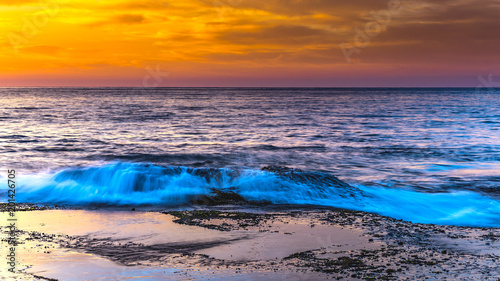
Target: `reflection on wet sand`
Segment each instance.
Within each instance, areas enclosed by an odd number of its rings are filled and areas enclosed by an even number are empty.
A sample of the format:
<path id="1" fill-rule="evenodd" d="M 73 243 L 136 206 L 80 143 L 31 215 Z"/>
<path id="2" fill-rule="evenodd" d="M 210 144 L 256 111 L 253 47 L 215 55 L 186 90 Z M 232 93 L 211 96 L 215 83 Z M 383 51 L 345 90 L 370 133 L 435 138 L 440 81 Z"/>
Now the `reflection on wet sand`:
<path id="1" fill-rule="evenodd" d="M 500 267 L 493 262 L 500 257 L 500 235 L 493 229 L 415 224 L 367 213 L 342 210 L 263 211 L 262 209 L 246 209 L 246 212 L 207 210 L 157 212 L 65 210 L 47 210 L 16 213 L 20 229 L 18 233 L 21 243 L 17 249 L 18 263 L 16 267 L 21 272 L 16 275 L 3 275 L 0 280 L 121 280 L 133 279 L 150 280 L 319 280 L 342 278 L 346 280 L 362 280 L 368 278 L 398 278 L 403 279 L 432 276 L 438 278 L 450 276 L 459 279 L 482 280 L 500 274 Z M 2 244 L 6 243 L 7 229 L 2 227 Z M 7 213 L 1 212 L 2 219 L 6 219 Z M 2 255 L 6 255 L 6 247 L 2 247 Z"/>

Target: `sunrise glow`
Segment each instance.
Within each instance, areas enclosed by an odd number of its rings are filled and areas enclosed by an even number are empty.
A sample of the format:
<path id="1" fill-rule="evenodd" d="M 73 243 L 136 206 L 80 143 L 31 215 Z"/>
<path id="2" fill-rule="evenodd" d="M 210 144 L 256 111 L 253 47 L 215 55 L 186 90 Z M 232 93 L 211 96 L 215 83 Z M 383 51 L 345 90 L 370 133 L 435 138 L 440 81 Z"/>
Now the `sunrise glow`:
<path id="1" fill-rule="evenodd" d="M 430 1 L 390 1 L 290 0 L 196 0 L 174 1 L 150 0 L 135 1 L 127 0 L 18 0 L 0 0 L 0 86 L 264 86 L 477 86 L 479 76 L 500 73 L 500 57 L 497 50 L 500 44 L 498 35 L 500 4 L 498 0 Z"/>

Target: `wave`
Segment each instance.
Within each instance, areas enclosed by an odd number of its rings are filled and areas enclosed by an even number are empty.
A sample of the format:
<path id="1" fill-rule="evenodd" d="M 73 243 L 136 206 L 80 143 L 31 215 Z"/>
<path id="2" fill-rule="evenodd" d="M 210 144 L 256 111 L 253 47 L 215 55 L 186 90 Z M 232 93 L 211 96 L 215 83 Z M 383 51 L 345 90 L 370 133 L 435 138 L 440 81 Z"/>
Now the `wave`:
<path id="1" fill-rule="evenodd" d="M 419 223 L 445 224 L 464 226 L 500 227 L 500 202 L 488 197 L 473 192 L 423 193 L 414 191 L 350 185 L 327 173 L 303 171 L 284 167 L 266 167 L 260 170 L 247 169 L 167 167 L 149 164 L 127 163 L 114 163 L 100 166 L 73 168 L 47 174 L 39 174 L 22 177 L 16 195 L 17 202 L 82 206 L 98 204 L 115 206 L 126 205 L 152 205 L 164 207 L 185 205 L 221 192 L 232 193 L 248 201 L 263 201 L 276 204 L 313 205 L 327 206 L 372 212 L 391 217 Z"/>

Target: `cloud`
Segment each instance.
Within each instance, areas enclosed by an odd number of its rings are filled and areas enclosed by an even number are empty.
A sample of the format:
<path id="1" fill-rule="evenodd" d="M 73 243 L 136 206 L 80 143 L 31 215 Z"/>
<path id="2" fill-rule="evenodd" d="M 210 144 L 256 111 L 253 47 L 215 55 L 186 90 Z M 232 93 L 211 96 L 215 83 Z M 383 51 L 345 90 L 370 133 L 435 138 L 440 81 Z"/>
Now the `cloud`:
<path id="1" fill-rule="evenodd" d="M 21 5 L 34 3 L 38 3 L 40 1 L 32 0 L 0 0 L 0 5 L 9 5 L 7 6 L 13 5 L 17 5 L 15 6 Z"/>
<path id="2" fill-rule="evenodd" d="M 25 69 L 38 69 L 41 63 L 54 66 L 53 72 L 82 68 L 96 63 L 113 66 L 117 76 L 124 75 L 118 70 L 128 66 L 137 67 L 140 74 L 146 64 L 167 63 L 172 73 L 194 73 L 202 77 L 214 77 L 213 69 L 217 68 L 217 75 L 226 76 L 247 68 L 256 80 L 258 75 L 270 77 L 279 72 L 283 77 L 314 69 L 318 75 L 338 75 L 349 69 L 348 75 L 363 73 L 368 82 L 376 76 L 398 76 L 403 68 L 406 75 L 426 73 L 451 77 L 455 73 L 461 77 L 500 72 L 500 38 L 497 34 L 500 26 L 500 1 L 496 0 L 356 0 L 193 0 L 179 1 L 145 0 L 137 1 L 123 0 L 91 1 L 75 0 L 61 6 L 59 13 L 46 25 L 37 27 L 37 36 L 28 36 L 30 42 L 18 54 L 14 54 L 10 45 L 1 45 L 0 58 L 4 65 L 21 72 Z M 352 54 L 353 64 L 347 64 L 339 45 L 343 43 L 355 43 L 356 29 L 364 30 L 367 23 L 374 21 L 373 12 L 386 10 L 391 1 L 399 2 L 404 8 L 398 13 L 392 14 L 389 23 L 358 53 Z M 18 1 L 0 0 L 0 5 L 19 5 L 19 9 L 13 6 L 3 6 L 6 11 L 0 23 L 3 39 L 11 32 L 29 31 L 26 19 L 32 23 L 36 13 L 40 17 L 43 1 L 22 0 Z M 54 67 L 65 64 L 59 70 Z"/>
<path id="3" fill-rule="evenodd" d="M 64 49 L 64 48 L 56 46 L 44 45 L 36 45 L 38 46 L 33 46 L 22 48 L 22 51 L 39 54 L 46 55 L 55 55 Z"/>
<path id="4" fill-rule="evenodd" d="M 312 28 L 307 26 L 293 25 L 278 25 L 274 26 L 264 26 L 255 28 L 250 30 L 240 29 L 229 30 L 221 33 L 218 37 L 220 40 L 232 43 L 249 45 L 250 44 L 280 44 L 289 45 L 306 44 L 312 41 L 324 41 L 323 38 L 328 36 L 328 32 L 324 30 Z"/>
<path id="5" fill-rule="evenodd" d="M 86 23 L 85 25 L 93 28 L 108 25 L 119 24 L 130 25 L 141 24 L 146 22 L 146 18 L 142 15 L 136 14 L 121 14 L 115 16 L 109 17 L 108 15 L 107 19 L 94 21 L 90 23 Z"/>
<path id="6" fill-rule="evenodd" d="M 119 15 L 114 18 L 116 22 L 124 24 L 136 24 L 141 23 L 145 21 L 145 19 L 143 15 L 131 14 L 122 14 L 124 15 Z"/>

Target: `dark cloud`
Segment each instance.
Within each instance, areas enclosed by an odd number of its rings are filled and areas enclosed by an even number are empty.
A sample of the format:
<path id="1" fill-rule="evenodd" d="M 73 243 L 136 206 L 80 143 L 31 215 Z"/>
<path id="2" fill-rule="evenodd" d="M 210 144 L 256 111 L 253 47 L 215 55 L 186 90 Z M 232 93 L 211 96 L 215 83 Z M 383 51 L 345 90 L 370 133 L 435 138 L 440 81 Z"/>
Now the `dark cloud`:
<path id="1" fill-rule="evenodd" d="M 279 25 L 275 26 L 267 26 L 259 27 L 254 30 L 234 29 L 221 33 L 218 37 L 220 40 L 232 43 L 251 45 L 249 44 L 282 44 L 286 45 L 291 44 L 302 44 L 314 41 L 324 41 L 324 38 L 328 36 L 328 32 L 324 30 L 312 28 L 307 26 L 291 25 Z"/>
<path id="2" fill-rule="evenodd" d="M 384 64 L 410 64 L 421 65 L 425 64 L 461 65 L 465 68 L 469 65 L 494 65 L 500 62 L 498 48 L 500 44 L 500 1 L 495 0 L 445 1 L 420 1 L 416 0 L 411 2 L 405 1 L 400 2 L 403 8 L 400 12 L 392 14 L 387 26 L 379 33 L 371 37 L 368 45 L 360 50 L 360 54 L 353 54 L 354 62 Z M 286 14 L 291 17 L 278 21 L 273 21 L 274 25 L 260 19 L 248 20 L 235 20 L 231 28 L 219 32 L 215 38 L 227 44 L 237 44 L 256 47 L 245 54 L 241 53 L 223 54 L 215 57 L 223 58 L 268 60 L 278 58 L 282 61 L 296 62 L 341 63 L 343 55 L 338 44 L 343 43 L 355 44 L 356 29 L 364 30 L 366 24 L 375 20 L 371 12 L 384 11 L 389 1 L 353 1 L 321 0 L 301 1 L 297 0 L 287 1 L 275 0 L 261 1 L 243 1 L 238 8 L 252 8 L 276 14 Z M 316 13 L 328 14 L 334 16 L 339 15 L 343 20 L 332 21 L 330 25 L 324 25 L 325 21 L 308 18 L 298 19 L 290 16 L 310 14 Z M 274 49 L 272 53 L 262 50 L 257 46 L 268 45 L 281 46 L 282 51 Z"/>
<path id="3" fill-rule="evenodd" d="M 125 15 L 120 15 L 115 17 L 116 22 L 126 24 L 136 24 L 141 23 L 145 21 L 145 19 L 143 15 L 129 14 L 123 14 Z"/>
<path id="4" fill-rule="evenodd" d="M 355 12 L 384 9 L 387 9 L 388 0 L 358 0 L 354 1 L 336 0 L 254 0 L 252 1 L 244 1 L 236 8 L 249 8 L 292 16 L 299 15 L 305 15 L 317 13 L 325 13 L 342 16 L 349 13 L 350 11 Z"/>

